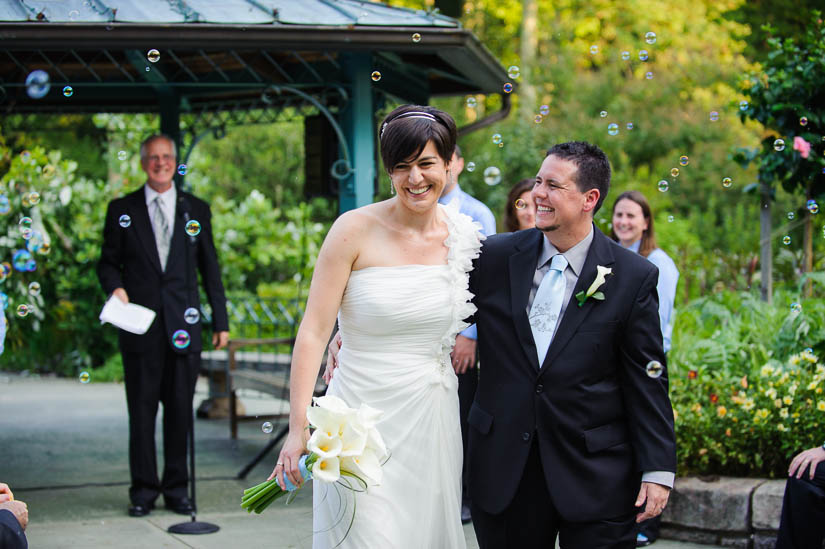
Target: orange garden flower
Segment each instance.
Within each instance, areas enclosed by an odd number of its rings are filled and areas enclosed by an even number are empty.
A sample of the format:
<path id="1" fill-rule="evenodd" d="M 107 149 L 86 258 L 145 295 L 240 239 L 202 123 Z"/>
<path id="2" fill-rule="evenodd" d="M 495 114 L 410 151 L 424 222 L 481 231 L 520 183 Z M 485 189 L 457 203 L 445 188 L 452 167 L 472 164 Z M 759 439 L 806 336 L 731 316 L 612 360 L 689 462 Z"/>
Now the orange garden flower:
<path id="1" fill-rule="evenodd" d="M 713 403 L 717 403 L 719 399 L 717 395 L 715 394 L 711 394 L 710 397 L 710 401 Z"/>
<path id="2" fill-rule="evenodd" d="M 689 370 L 688 374 L 688 378 L 691 379 L 695 379 L 697 376 L 697 371 L 695 370 Z"/>

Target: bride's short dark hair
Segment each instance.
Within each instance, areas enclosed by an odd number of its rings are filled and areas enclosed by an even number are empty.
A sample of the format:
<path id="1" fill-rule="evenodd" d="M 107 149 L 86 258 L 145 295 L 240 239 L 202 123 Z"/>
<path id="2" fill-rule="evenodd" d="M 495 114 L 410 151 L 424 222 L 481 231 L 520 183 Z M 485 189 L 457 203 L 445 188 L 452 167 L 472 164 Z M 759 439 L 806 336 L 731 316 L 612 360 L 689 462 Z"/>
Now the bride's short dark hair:
<path id="1" fill-rule="evenodd" d="M 433 107 L 416 105 L 404 105 L 395 109 L 385 117 L 379 129 L 381 155 L 385 168 L 390 173 L 397 164 L 418 156 L 425 147 L 428 141 L 432 140 L 440 157 L 446 162 L 450 161 L 456 145 L 457 132 L 455 122 L 449 114 Z"/>

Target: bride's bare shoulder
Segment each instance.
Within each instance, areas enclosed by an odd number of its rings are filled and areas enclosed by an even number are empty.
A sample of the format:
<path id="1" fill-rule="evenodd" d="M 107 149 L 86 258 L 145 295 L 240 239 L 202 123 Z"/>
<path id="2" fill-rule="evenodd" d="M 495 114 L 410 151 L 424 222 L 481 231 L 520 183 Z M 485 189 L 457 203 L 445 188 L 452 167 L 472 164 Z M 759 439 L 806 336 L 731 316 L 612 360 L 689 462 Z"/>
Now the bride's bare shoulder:
<path id="1" fill-rule="evenodd" d="M 332 238 L 336 240 L 341 239 L 357 238 L 374 233 L 375 229 L 382 225 L 386 207 L 385 203 L 375 203 L 345 212 L 336 219 L 329 233 L 328 238 Z"/>

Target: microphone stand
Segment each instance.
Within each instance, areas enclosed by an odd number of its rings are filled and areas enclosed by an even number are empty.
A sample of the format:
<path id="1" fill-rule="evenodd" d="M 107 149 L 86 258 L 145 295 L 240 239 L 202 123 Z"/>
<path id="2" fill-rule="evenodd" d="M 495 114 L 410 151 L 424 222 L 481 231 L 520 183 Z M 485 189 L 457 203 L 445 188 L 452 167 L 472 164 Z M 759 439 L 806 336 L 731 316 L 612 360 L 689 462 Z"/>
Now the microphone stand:
<path id="1" fill-rule="evenodd" d="M 190 400 L 188 438 L 190 477 L 190 497 L 192 505 L 191 520 L 187 522 L 178 523 L 170 526 L 167 530 L 169 533 L 194 535 L 214 533 L 221 529 L 217 525 L 205 522 L 197 521 L 196 516 L 197 511 L 195 493 L 195 454 L 194 421 L 195 414 L 192 406 L 194 399 L 195 385 L 197 381 L 197 376 L 190 392 Z M 185 240 L 184 254 L 185 258 L 185 268 L 187 301 L 191 295 L 189 250 Z M 188 207 L 183 210 L 184 223 L 187 224 L 190 220 Z M 195 236 L 188 236 L 187 240 L 193 245 L 197 244 Z M 190 352 L 186 358 L 191 368 L 193 359 Z M 179 204 L 185 204 L 184 197 L 179 197 Z"/>

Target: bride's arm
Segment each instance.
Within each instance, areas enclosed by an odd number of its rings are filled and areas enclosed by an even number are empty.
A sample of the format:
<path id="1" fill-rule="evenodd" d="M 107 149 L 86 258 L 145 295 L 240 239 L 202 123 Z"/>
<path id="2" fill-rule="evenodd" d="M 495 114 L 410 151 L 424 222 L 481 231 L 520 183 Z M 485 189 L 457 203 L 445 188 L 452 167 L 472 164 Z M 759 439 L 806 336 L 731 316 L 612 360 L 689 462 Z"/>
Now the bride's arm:
<path id="1" fill-rule="evenodd" d="M 323 354 L 333 328 L 344 291 L 358 253 L 365 227 L 364 216 L 351 212 L 341 216 L 333 225 L 323 243 L 314 270 L 304 316 L 299 328 L 292 356 L 290 386 L 290 407 L 289 434 L 282 449 L 276 466 L 269 478 L 277 477 L 279 483 L 283 489 L 283 473 L 297 486 L 301 481 L 298 463 L 300 457 L 305 451 L 306 442 L 308 438 L 306 410 L 311 401 Z"/>

